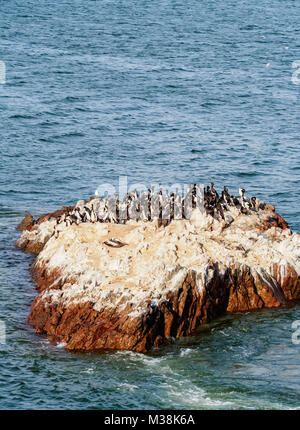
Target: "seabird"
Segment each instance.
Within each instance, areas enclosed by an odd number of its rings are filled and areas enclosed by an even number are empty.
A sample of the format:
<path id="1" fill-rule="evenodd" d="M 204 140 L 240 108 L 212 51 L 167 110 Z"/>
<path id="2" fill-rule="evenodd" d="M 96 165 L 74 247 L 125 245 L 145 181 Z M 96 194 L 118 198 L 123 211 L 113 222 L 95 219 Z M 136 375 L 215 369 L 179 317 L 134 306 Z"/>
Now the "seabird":
<path id="1" fill-rule="evenodd" d="M 84 216 L 85 214 L 85 220 L 87 221 L 91 221 L 91 210 L 86 206 L 84 206 L 85 211 Z"/>
<path id="2" fill-rule="evenodd" d="M 251 205 L 253 209 L 256 209 L 256 197 L 251 197 L 250 200 Z"/>
<path id="3" fill-rule="evenodd" d="M 95 223 L 97 220 L 94 210 L 92 210 L 91 213 L 90 218 L 92 223 Z"/>
<path id="4" fill-rule="evenodd" d="M 81 221 L 81 217 L 80 215 L 79 208 L 76 208 L 75 211 L 74 215 L 76 219 L 76 225 L 79 225 Z"/>
<path id="5" fill-rule="evenodd" d="M 169 221 L 175 219 L 184 219 L 190 217 L 185 204 L 189 201 L 193 205 L 188 207 L 189 210 L 199 207 L 204 207 L 206 213 L 218 219 L 220 218 L 224 219 L 231 206 L 234 206 L 242 212 L 246 214 L 249 210 L 256 210 L 265 208 L 265 203 L 255 197 L 248 199 L 245 196 L 245 189 L 239 188 L 237 197 L 230 195 L 225 185 L 220 196 L 214 187 L 214 183 L 212 182 L 203 189 L 197 184 L 189 184 L 184 196 L 179 195 L 178 188 L 170 194 L 168 190 L 164 191 L 161 187 L 155 194 L 155 187 L 153 186 L 147 190 L 139 193 L 136 189 L 132 192 L 124 196 L 122 201 L 118 200 L 118 195 L 116 192 L 113 197 L 108 195 L 102 198 L 98 197 L 97 189 L 95 192 L 96 198 L 93 198 L 88 201 L 83 200 L 79 200 L 74 207 L 72 211 L 66 212 L 56 218 L 56 225 L 64 224 L 62 227 L 71 225 L 75 222 L 77 226 L 82 222 L 97 222 L 124 223 L 129 219 L 142 220 L 147 220 L 158 219 L 160 225 L 164 225 L 163 220 Z"/>

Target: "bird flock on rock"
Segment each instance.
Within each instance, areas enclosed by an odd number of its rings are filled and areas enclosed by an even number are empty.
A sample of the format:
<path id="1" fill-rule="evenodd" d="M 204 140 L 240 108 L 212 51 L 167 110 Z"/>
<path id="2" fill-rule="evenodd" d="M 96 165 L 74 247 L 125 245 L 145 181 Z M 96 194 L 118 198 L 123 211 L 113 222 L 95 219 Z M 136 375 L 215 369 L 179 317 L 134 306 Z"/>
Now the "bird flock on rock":
<path id="1" fill-rule="evenodd" d="M 225 214 L 231 207 L 235 207 L 243 214 L 247 214 L 251 211 L 256 211 L 265 207 L 265 203 L 256 197 L 246 198 L 245 193 L 245 189 L 241 188 L 238 189 L 239 197 L 230 195 L 226 185 L 220 195 L 214 187 L 214 183 L 212 181 L 210 186 L 202 188 L 197 183 L 189 187 L 183 198 L 177 190 L 169 194 L 168 190 L 163 191 L 161 188 L 156 194 L 153 187 L 146 192 L 142 190 L 139 194 L 136 190 L 126 194 L 122 200 L 119 200 L 116 192 L 113 198 L 111 195 L 103 198 L 98 197 L 88 200 L 90 201 L 79 200 L 73 208 L 57 218 L 56 225 L 56 235 L 57 237 L 60 227 L 67 227 L 73 224 L 77 225 L 87 222 L 94 223 L 98 222 L 105 223 L 119 223 L 123 224 L 130 219 L 138 221 L 140 220 L 147 221 L 158 219 L 160 225 L 166 226 L 172 219 L 189 219 L 192 209 L 198 207 L 213 217 L 220 220 L 225 220 Z"/>

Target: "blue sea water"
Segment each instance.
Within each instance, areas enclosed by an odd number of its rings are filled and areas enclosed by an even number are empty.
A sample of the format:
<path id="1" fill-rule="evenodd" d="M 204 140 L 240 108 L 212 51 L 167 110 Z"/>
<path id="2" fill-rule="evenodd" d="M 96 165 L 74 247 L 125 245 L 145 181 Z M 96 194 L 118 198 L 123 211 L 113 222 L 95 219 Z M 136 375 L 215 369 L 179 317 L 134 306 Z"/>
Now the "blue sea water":
<path id="1" fill-rule="evenodd" d="M 14 244 L 18 236 L 15 227 L 28 212 L 36 216 L 83 198 L 88 198 L 99 184 L 106 182 L 117 184 L 119 176 L 127 175 L 129 183 L 207 183 L 212 180 L 216 187 L 227 185 L 233 193 L 241 185 L 247 192 L 275 205 L 294 231 L 300 232 L 299 191 L 300 169 L 299 120 L 300 87 L 294 62 L 300 60 L 300 2 L 291 0 L 85 0 L 37 1 L 2 0 L 0 4 L 0 60 L 6 63 L 6 84 L 0 84 L 0 320 L 6 324 L 6 344 L 0 344 L 0 408 L 66 409 L 106 408 L 167 409 L 292 409 L 300 407 L 300 346 L 292 343 L 292 322 L 300 319 L 300 307 L 223 317 L 198 331 L 194 336 L 174 342 L 144 355 L 128 352 L 104 353 L 70 353 L 35 334 L 26 321 L 31 303 L 36 294 L 28 269 L 34 258 L 15 249 Z"/>

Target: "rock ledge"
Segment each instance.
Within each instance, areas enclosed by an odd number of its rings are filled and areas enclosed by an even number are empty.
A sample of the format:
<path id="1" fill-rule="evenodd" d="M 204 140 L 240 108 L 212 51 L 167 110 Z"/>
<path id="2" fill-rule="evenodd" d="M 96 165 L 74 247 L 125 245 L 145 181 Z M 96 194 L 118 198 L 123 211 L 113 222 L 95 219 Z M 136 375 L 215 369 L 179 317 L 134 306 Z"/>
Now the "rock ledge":
<path id="1" fill-rule="evenodd" d="M 244 215 L 234 207 L 230 208 L 230 224 L 194 209 L 190 220 L 174 220 L 166 226 L 159 226 L 158 221 L 130 221 L 125 224 L 90 222 L 65 226 L 56 237 L 55 228 L 59 217 L 73 208 L 67 207 L 42 217 L 36 222 L 29 214 L 18 227 L 23 231 L 16 245 L 24 250 L 38 255 L 31 270 L 39 292 L 32 305 L 29 320 L 39 334 L 45 334 L 52 341 L 64 343 L 68 350 L 129 350 L 144 352 L 163 343 L 169 338 L 191 335 L 197 327 L 227 312 L 249 311 L 266 307 L 279 307 L 300 299 L 300 235 L 291 232 L 283 218 L 276 214 L 273 207 L 268 206 Z"/>

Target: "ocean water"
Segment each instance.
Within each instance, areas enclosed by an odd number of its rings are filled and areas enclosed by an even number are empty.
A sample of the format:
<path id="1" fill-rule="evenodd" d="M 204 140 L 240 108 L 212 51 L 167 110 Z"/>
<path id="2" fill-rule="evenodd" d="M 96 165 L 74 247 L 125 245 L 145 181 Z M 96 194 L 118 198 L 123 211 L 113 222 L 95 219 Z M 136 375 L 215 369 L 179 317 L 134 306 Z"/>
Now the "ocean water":
<path id="1" fill-rule="evenodd" d="M 5 0 L 0 2 L 0 60 L 6 63 L 6 84 L 0 84 L 0 323 L 6 324 L 6 344 L 0 344 L 0 408 L 84 409 L 88 408 L 109 409 L 179 409 L 292 409 L 300 407 L 300 346 L 292 343 L 292 322 L 300 319 L 300 307 L 226 316 L 202 328 L 192 337 L 174 341 L 145 355 L 130 352 L 100 353 L 70 353 L 35 334 L 26 321 L 35 291 L 28 269 L 34 258 L 16 249 L 14 244 L 19 235 L 14 228 L 29 211 L 35 216 L 90 196 L 99 184 L 106 182 L 116 185 L 120 176 L 127 176 L 129 183 L 208 183 L 213 180 L 216 187 L 227 185 L 233 193 L 241 185 L 247 192 L 275 205 L 278 212 L 285 217 L 294 231 L 300 232 L 300 147 L 299 143 L 300 89 L 295 61 L 300 61 L 300 2 L 291 0 L 240 0 L 84 0 L 38 1 Z"/>

